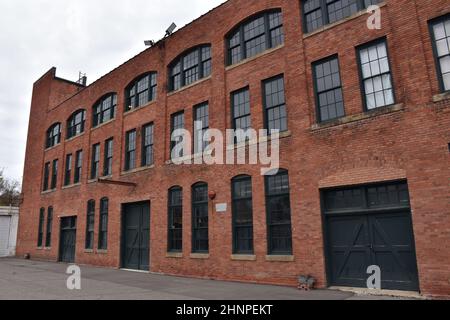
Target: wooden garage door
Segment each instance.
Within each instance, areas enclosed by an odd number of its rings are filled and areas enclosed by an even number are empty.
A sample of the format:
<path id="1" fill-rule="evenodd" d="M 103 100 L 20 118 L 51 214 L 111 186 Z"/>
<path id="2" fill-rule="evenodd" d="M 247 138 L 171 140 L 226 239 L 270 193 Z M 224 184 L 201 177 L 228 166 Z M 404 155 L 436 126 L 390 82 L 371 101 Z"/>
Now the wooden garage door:
<path id="1" fill-rule="evenodd" d="M 10 230 L 11 218 L 10 216 L 0 216 L 0 257 L 3 257 L 8 256 L 9 252 L 8 247 Z"/>
<path id="2" fill-rule="evenodd" d="M 337 286 L 367 287 L 367 268 L 372 265 L 380 266 L 381 271 L 382 289 L 418 291 L 419 287 L 416 257 L 407 183 L 402 182 L 389 184 L 366 186 L 349 189 L 330 190 L 323 192 L 325 223 L 325 232 L 328 276 L 330 285 Z"/>

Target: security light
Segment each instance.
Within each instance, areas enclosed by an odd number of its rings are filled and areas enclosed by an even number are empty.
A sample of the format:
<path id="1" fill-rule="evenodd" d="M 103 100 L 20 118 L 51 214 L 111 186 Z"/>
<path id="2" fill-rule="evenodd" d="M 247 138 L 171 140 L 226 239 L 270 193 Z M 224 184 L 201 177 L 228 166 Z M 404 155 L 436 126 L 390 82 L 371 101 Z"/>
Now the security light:
<path id="1" fill-rule="evenodd" d="M 145 40 L 144 42 L 145 46 L 149 46 L 150 47 L 154 46 L 155 42 L 152 40 Z"/>
<path id="2" fill-rule="evenodd" d="M 176 28 L 177 27 L 175 23 L 172 23 L 166 31 L 166 36 L 170 36 Z"/>

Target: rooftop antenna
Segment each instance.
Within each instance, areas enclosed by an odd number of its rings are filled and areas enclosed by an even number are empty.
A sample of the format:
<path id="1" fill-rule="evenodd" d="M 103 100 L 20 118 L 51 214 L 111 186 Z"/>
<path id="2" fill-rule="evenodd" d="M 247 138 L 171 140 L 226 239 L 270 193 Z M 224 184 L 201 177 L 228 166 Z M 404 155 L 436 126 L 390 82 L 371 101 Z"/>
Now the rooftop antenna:
<path id="1" fill-rule="evenodd" d="M 86 73 L 79 72 L 79 78 L 77 82 L 77 83 L 82 85 L 85 86 L 86 86 L 87 82 L 87 78 Z"/>
<path id="2" fill-rule="evenodd" d="M 167 37 L 171 35 L 177 27 L 178 26 L 174 23 L 172 23 L 166 31 L 165 37 Z"/>

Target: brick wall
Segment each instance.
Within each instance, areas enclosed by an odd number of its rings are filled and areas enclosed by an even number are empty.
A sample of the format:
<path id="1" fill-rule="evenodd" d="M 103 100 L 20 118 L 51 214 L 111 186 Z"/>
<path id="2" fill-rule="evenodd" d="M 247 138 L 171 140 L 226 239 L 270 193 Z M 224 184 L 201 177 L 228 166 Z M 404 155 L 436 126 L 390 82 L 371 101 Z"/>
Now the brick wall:
<path id="1" fill-rule="evenodd" d="M 370 31 L 365 27 L 367 15 L 360 15 L 319 32 L 303 35 L 300 2 L 275 0 L 231 0 L 175 33 L 163 42 L 133 58 L 86 88 L 55 77 L 55 69 L 51 69 L 34 85 L 23 183 L 24 201 L 22 205 L 17 252 L 19 256 L 29 252 L 33 258 L 56 261 L 58 256 L 58 217 L 78 215 L 77 263 L 116 267 L 120 266 L 120 209 L 122 203 L 151 200 L 151 271 L 190 276 L 294 285 L 299 274 L 310 274 L 317 278 L 319 287 L 326 287 L 326 282 L 319 188 L 402 179 L 409 180 L 421 291 L 428 295 L 448 295 L 450 291 L 450 250 L 444 243 L 450 243 L 449 169 L 450 116 L 450 99 L 433 103 L 433 97 L 439 93 L 436 71 L 427 21 L 450 11 L 450 3 L 444 0 L 414 1 L 387 1 L 382 8 L 382 29 Z M 210 127 L 224 130 L 230 127 L 230 92 L 249 85 L 250 91 L 253 128 L 263 128 L 261 80 L 284 73 L 290 134 L 281 141 L 281 167 L 289 170 L 290 178 L 294 262 L 266 262 L 267 248 L 264 185 L 259 166 L 174 166 L 166 163 L 169 158 L 170 115 L 181 110 L 185 111 L 186 128 L 192 128 L 192 106 L 209 100 Z M 284 45 L 236 66 L 225 67 L 225 35 L 248 16 L 270 8 L 282 8 L 285 38 Z M 355 47 L 381 37 L 387 38 L 397 105 L 380 113 L 364 114 L 363 109 Z M 253 179 L 254 236 L 256 261 L 232 261 L 230 180 L 238 174 L 250 174 Z M 338 53 L 347 117 L 345 121 L 324 126 L 317 124 L 312 76 L 311 62 Z M 191 258 L 191 234 L 190 187 L 198 181 L 208 182 L 210 190 L 217 192 L 215 203 L 229 203 L 226 214 L 217 214 L 210 210 L 210 251 L 208 260 Z M 212 43 L 212 77 L 177 92 L 168 94 L 166 89 L 167 67 L 174 58 L 187 49 L 203 43 Z M 155 125 L 155 167 L 123 175 L 125 132 L 153 121 Z M 107 253 L 85 253 L 84 248 L 86 204 L 89 199 L 99 200 L 105 196 L 110 199 L 108 249 Z M 183 257 L 167 258 L 167 190 L 175 184 L 184 188 L 183 235 Z M 104 140 L 114 136 L 113 179 L 137 183 L 137 187 L 112 186 L 89 182 L 88 171 L 92 144 L 101 143 L 102 154 L 100 164 L 102 169 Z M 149 71 L 158 71 L 158 100 L 131 113 L 123 114 L 125 87 L 138 76 Z M 88 111 L 85 134 L 44 152 L 45 131 L 55 122 L 62 122 L 64 138 L 66 121 L 72 113 L 82 107 Z M 115 120 L 91 131 L 92 107 L 99 98 L 110 92 L 118 92 L 118 108 Z M 65 155 L 84 149 L 82 184 L 62 190 Z M 54 206 L 53 243 L 50 249 L 36 249 L 40 207 Z M 41 194 L 44 162 L 60 159 L 57 192 Z M 97 211 L 95 225 L 95 244 L 97 243 L 99 216 Z M 140 159 L 140 143 L 136 158 Z"/>

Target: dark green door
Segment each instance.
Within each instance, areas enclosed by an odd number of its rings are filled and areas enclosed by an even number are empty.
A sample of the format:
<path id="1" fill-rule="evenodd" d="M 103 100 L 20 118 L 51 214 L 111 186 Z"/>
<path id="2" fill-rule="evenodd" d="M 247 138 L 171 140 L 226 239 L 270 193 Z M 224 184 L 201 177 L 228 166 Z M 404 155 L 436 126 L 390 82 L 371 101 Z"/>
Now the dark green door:
<path id="1" fill-rule="evenodd" d="M 122 229 L 122 267 L 128 269 L 148 271 L 150 263 L 149 259 L 150 255 L 150 206 L 149 202 L 139 203 L 127 204 L 123 206 Z"/>
<path id="2" fill-rule="evenodd" d="M 60 244 L 59 261 L 67 263 L 75 263 L 76 243 L 76 229 L 77 217 L 65 217 L 61 218 L 60 235 Z"/>
<path id="3" fill-rule="evenodd" d="M 394 184 L 360 187 L 349 189 L 332 190 L 324 192 L 325 223 L 328 277 L 330 285 L 337 286 L 367 287 L 367 280 L 370 275 L 366 273 L 369 266 L 375 265 L 380 267 L 382 289 L 418 291 L 419 287 L 417 266 L 409 198 L 406 183 L 394 183 Z"/>

